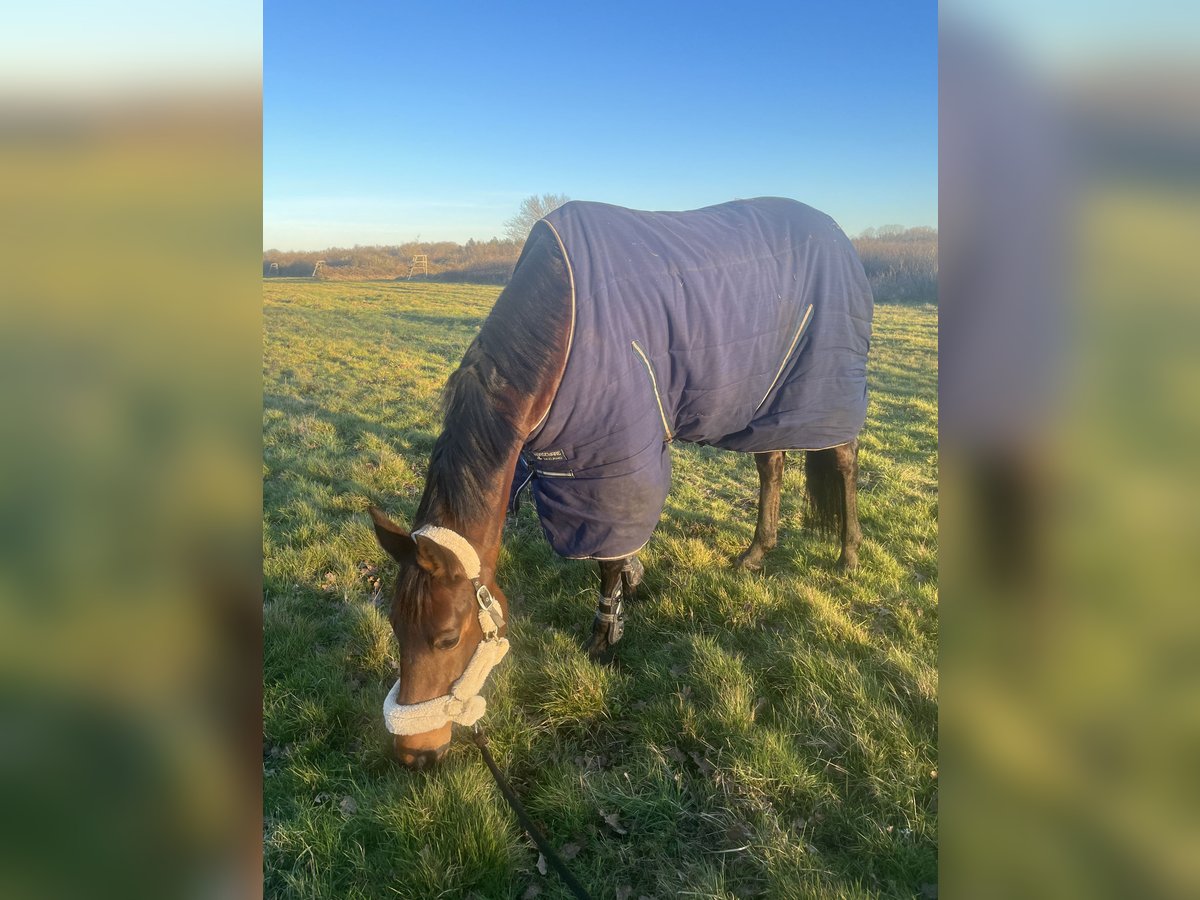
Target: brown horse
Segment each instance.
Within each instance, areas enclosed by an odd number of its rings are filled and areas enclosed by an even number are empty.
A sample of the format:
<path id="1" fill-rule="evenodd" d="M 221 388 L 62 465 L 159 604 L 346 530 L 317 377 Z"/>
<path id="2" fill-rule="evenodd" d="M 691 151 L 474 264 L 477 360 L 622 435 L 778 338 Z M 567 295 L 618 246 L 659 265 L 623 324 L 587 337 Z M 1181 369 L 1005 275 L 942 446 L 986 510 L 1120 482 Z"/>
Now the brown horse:
<path id="1" fill-rule="evenodd" d="M 371 513 L 380 544 L 400 565 L 389 616 L 400 648 L 400 677 L 393 700 L 401 711 L 436 706 L 431 728 L 413 734 L 414 724 L 394 737 L 395 754 L 407 766 L 422 768 L 439 760 L 449 745 L 453 721 L 461 722 L 466 698 L 453 699 L 455 683 L 503 633 L 509 603 L 496 578 L 495 568 L 518 462 L 531 434 L 546 418 L 562 382 L 568 360 L 574 322 L 572 269 L 554 229 L 541 223 L 531 233 L 513 275 L 444 390 L 444 429 L 435 443 L 411 534 L 374 507 Z M 823 530 L 840 530 L 842 567 L 854 568 L 861 539 L 856 508 L 857 440 L 807 453 L 805 467 L 811 522 Z M 635 552 L 618 558 L 599 559 L 599 602 L 587 650 L 594 659 L 604 656 L 622 635 L 623 603 L 631 599 L 643 572 Z M 765 553 L 776 545 L 785 450 L 754 453 L 760 481 L 758 521 L 752 543 L 734 562 L 743 569 L 759 569 Z M 499 633 L 484 636 L 490 621 L 479 610 L 499 606 Z M 461 536 L 465 546 L 437 535 Z"/>

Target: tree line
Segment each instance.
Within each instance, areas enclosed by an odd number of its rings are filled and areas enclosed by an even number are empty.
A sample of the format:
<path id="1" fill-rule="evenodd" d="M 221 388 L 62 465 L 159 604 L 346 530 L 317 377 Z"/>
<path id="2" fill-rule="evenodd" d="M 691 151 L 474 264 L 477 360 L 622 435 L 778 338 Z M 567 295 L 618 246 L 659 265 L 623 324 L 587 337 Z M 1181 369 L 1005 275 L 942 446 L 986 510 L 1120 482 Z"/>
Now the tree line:
<path id="1" fill-rule="evenodd" d="M 877 302 L 909 303 L 936 302 L 938 281 L 938 231 L 928 227 L 904 228 L 895 224 L 879 228 L 868 228 L 853 241 L 871 285 Z"/>
<path id="2" fill-rule="evenodd" d="M 415 276 L 424 280 L 506 284 L 519 256 L 523 241 L 495 238 L 488 241 L 469 240 L 464 245 L 452 242 L 409 242 L 399 245 L 378 245 L 295 252 L 271 249 L 263 253 L 263 277 L 311 277 L 318 262 L 323 262 L 316 278 L 327 280 L 373 280 L 407 278 L 413 257 L 419 254 L 428 256 L 429 276 Z"/>
<path id="3" fill-rule="evenodd" d="M 263 259 L 263 277 L 311 277 L 318 262 L 324 262 L 316 276 L 320 280 L 387 280 L 408 278 L 412 258 L 419 253 L 429 256 L 429 275 L 414 276 L 414 280 L 506 284 L 519 257 L 523 239 L 509 237 L 464 243 L 414 241 L 399 245 L 361 246 L 301 252 L 265 251 Z M 931 227 L 909 228 L 893 225 L 867 229 L 853 240 L 878 303 L 920 303 L 937 301 L 938 258 L 938 232 Z M 521 221 L 513 231 L 529 231 Z"/>

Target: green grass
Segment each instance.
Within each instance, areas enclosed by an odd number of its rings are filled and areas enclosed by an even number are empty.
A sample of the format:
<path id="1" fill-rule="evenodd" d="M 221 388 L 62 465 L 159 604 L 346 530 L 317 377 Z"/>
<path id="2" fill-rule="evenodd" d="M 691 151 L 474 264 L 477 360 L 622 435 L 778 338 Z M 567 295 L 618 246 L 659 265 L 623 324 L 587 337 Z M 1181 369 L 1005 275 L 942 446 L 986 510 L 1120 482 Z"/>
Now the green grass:
<path id="1" fill-rule="evenodd" d="M 876 310 L 869 417 L 861 439 L 860 513 L 865 539 L 858 573 L 836 572 L 837 546 L 802 530 L 802 468 L 795 459 L 786 473 L 780 544 L 757 576 L 734 572 L 728 563 L 751 540 L 758 480 L 750 457 L 704 448 L 674 447 L 674 486 L 658 530 L 643 554 L 647 574 L 612 668 L 592 665 L 582 650 L 594 608 L 595 564 L 560 560 L 544 542 L 529 504 L 506 533 L 499 578 L 513 604 L 512 652 L 492 680 L 487 721 L 495 755 L 552 841 L 576 853 L 570 865 L 596 897 L 710 897 L 837 898 L 918 896 L 937 876 L 937 327 L 935 307 L 881 307 Z M 380 710 L 397 659 L 386 611 L 370 581 L 377 566 L 388 589 L 393 571 L 374 539 L 365 510 L 372 501 L 407 523 L 419 499 L 426 462 L 438 429 L 438 394 L 498 293 L 491 287 L 393 283 L 294 283 L 265 284 L 264 412 L 264 839 L 268 897 L 385 898 L 569 896 L 554 875 L 539 876 L 536 857 L 471 745 L 458 741 L 438 771 L 412 774 L 392 764 Z M 601 818 L 615 812 L 624 835 Z"/>

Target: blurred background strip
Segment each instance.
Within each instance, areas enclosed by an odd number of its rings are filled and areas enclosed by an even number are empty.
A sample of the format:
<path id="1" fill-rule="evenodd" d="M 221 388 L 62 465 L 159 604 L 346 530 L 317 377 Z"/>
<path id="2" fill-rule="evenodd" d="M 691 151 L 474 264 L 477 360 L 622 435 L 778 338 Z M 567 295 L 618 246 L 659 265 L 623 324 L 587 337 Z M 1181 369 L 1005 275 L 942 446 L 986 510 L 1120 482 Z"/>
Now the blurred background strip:
<path id="1" fill-rule="evenodd" d="M 260 894 L 260 456 L 261 6 L 220 1 L 201 3 L 29 4 L 8 10 L 0 47 L 0 594 L 0 897 L 111 897 L 254 896 Z"/>
<path id="2" fill-rule="evenodd" d="M 1179 4 L 1045 5 L 944 2 L 940 25 L 941 412 L 943 569 L 942 742 L 943 887 L 951 897 L 1190 897 L 1200 895 L 1200 768 L 1200 612 L 1197 597 L 1200 480 L 1195 465 L 1200 426 L 1200 298 L 1193 269 L 1200 224 L 1200 66 L 1196 65 L 1197 11 Z"/>

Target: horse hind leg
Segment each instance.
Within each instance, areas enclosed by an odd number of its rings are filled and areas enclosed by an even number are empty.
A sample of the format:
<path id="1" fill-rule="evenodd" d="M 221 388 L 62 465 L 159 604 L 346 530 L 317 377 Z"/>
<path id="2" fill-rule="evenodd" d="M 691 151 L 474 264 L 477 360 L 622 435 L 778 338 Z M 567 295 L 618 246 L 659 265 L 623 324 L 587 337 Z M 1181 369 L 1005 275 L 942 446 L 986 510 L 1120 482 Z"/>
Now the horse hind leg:
<path id="1" fill-rule="evenodd" d="M 593 660 L 605 659 L 612 648 L 623 636 L 625 621 L 624 605 L 633 599 L 636 588 L 643 578 L 645 568 L 635 554 L 620 559 L 599 561 L 600 589 L 596 615 L 593 621 L 592 633 L 586 649 Z"/>
<path id="2" fill-rule="evenodd" d="M 762 560 L 766 552 L 774 548 L 777 544 L 781 489 L 786 455 L 784 451 L 771 451 L 753 454 L 760 481 L 760 491 L 758 517 L 754 537 L 749 547 L 735 559 L 735 567 L 752 571 L 760 569 Z"/>
<path id="3" fill-rule="evenodd" d="M 809 523 L 820 533 L 838 532 L 841 543 L 839 567 L 845 570 L 852 570 L 858 566 L 858 550 L 862 539 L 857 510 L 858 444 L 856 439 L 833 448 L 806 452 L 806 491 L 809 503 Z"/>

